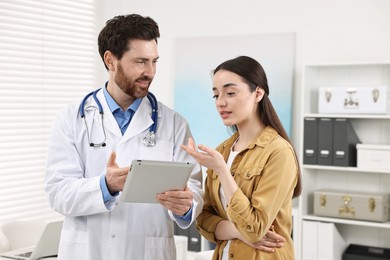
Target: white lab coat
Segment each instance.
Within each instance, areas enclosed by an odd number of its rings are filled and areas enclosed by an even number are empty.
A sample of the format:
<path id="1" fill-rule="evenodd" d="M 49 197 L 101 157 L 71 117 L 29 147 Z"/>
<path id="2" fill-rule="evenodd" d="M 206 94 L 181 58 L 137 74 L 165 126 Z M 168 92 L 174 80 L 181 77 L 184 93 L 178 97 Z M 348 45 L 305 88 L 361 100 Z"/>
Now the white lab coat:
<path id="1" fill-rule="evenodd" d="M 46 172 L 45 189 L 48 195 L 51 206 L 58 212 L 65 216 L 59 251 L 59 259 L 74 260 L 113 260 L 132 259 L 169 260 L 176 259 L 173 229 L 173 219 L 177 222 L 180 227 L 187 228 L 196 219 L 202 208 L 202 176 L 200 166 L 178 146 L 186 142 L 191 135 L 187 122 L 179 114 L 159 102 L 157 130 L 157 142 L 155 147 L 147 147 L 141 142 L 152 124 L 151 115 L 151 107 L 148 99 L 144 98 L 123 136 L 107 104 L 102 89 L 97 96 L 103 108 L 104 114 L 104 126 L 107 139 L 107 147 L 89 147 L 85 126 L 78 112 L 79 104 L 74 105 L 60 112 L 53 125 L 52 134 L 49 144 Z M 100 176 L 106 174 L 106 165 L 111 151 L 116 151 L 117 155 L 116 161 L 120 168 L 128 166 L 133 159 L 151 159 L 173 161 L 191 161 L 196 163 L 188 184 L 189 188 L 195 193 L 191 223 L 187 223 L 175 217 L 159 204 L 118 203 L 120 195 L 113 200 L 105 204 L 103 200 L 100 185 Z M 100 115 L 96 109 L 91 109 L 90 105 L 97 106 L 91 97 L 86 106 L 86 118 L 92 141 L 99 144 L 103 139 L 103 135 Z"/>

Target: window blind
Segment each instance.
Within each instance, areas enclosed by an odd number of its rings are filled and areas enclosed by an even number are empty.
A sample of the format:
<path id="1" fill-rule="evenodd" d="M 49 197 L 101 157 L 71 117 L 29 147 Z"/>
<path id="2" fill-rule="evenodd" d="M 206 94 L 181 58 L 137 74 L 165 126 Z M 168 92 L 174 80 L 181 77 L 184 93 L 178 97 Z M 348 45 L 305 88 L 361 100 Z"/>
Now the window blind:
<path id="1" fill-rule="evenodd" d="M 86 93 L 97 86 L 97 52 L 96 13 L 94 0 L 0 0 L 0 146 L 0 223 L 17 219 L 53 219 L 62 217 L 50 208 L 47 197 L 43 190 L 44 186 L 45 164 L 48 142 L 52 123 L 58 110 L 67 105 L 74 102 L 79 102 Z"/>

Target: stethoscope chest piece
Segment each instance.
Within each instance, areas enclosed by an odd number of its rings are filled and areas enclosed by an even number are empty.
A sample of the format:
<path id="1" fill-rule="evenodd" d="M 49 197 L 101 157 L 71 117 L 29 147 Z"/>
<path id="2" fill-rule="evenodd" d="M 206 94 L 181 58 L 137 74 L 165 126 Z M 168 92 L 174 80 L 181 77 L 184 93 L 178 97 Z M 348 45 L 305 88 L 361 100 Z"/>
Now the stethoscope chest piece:
<path id="1" fill-rule="evenodd" d="M 143 144 L 148 147 L 152 147 L 156 145 L 156 136 L 154 132 L 152 131 L 151 131 L 146 134 L 146 135 L 143 139 Z"/>

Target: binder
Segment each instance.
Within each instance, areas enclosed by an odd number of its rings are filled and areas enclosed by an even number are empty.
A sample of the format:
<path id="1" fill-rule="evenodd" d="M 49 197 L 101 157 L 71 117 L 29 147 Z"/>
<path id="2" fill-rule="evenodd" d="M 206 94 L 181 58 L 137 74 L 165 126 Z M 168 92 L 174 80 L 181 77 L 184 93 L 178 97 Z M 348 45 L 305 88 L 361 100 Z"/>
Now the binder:
<path id="1" fill-rule="evenodd" d="M 199 252 L 201 251 L 201 237 L 200 233 L 196 230 L 196 224 L 192 223 L 190 227 L 186 229 L 184 229 L 180 228 L 175 222 L 174 227 L 174 234 L 178 236 L 186 236 L 188 239 L 188 243 L 187 247 L 188 251 Z"/>
<path id="2" fill-rule="evenodd" d="M 343 254 L 343 260 L 381 260 L 390 259 L 390 248 L 378 247 L 354 244 L 350 244 Z"/>
<path id="3" fill-rule="evenodd" d="M 357 162 L 357 153 L 356 144 L 361 143 L 350 121 L 346 119 L 340 118 L 336 118 L 338 119 L 334 119 L 333 136 L 333 165 L 338 166 L 355 166 L 356 168 Z"/>
<path id="4" fill-rule="evenodd" d="M 344 251 L 348 245 L 339 232 L 335 224 L 315 221 L 304 220 L 302 223 L 302 260 L 341 260 Z"/>
<path id="5" fill-rule="evenodd" d="M 342 260 L 343 253 L 347 246 L 347 244 L 343 238 L 340 234 L 337 228 L 334 223 L 330 223 L 318 222 L 317 253 L 317 259 L 322 260 Z"/>
<path id="6" fill-rule="evenodd" d="M 331 118 L 320 118 L 318 124 L 318 155 L 317 153 L 318 164 L 323 165 L 333 165 L 333 119 Z"/>
<path id="7" fill-rule="evenodd" d="M 303 158 L 303 163 L 306 164 L 317 164 L 318 142 L 318 120 L 319 119 L 315 118 L 306 117 L 305 119 L 304 117 L 304 131 Z"/>
<path id="8" fill-rule="evenodd" d="M 317 244 L 318 222 L 314 221 L 303 220 L 302 223 L 302 260 L 317 260 L 317 248 L 318 248 Z"/>

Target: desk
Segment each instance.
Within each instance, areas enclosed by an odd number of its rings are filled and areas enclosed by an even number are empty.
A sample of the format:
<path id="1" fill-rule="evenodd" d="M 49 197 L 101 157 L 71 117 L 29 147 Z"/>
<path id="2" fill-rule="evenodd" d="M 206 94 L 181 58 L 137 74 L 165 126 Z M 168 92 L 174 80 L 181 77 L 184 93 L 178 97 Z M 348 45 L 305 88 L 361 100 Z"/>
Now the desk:
<path id="1" fill-rule="evenodd" d="M 177 258 L 179 260 L 188 258 L 187 257 L 187 252 L 188 238 L 184 236 L 174 236 L 176 246 Z M 42 260 L 53 260 L 58 259 L 55 257 L 51 257 L 49 258 L 45 258 Z M 0 260 L 9 260 L 12 258 L 1 257 L 0 255 Z"/>
<path id="2" fill-rule="evenodd" d="M 187 255 L 187 252 L 188 238 L 184 236 L 174 236 L 176 247 L 177 255 L 177 260 L 186 259 Z M 43 260 L 54 260 L 58 258 L 56 257 L 52 257 L 48 258 L 44 258 Z M 13 258 L 9 258 L 0 256 L 0 260 L 9 260 Z"/>
<path id="3" fill-rule="evenodd" d="M 0 256 L 0 260 L 13 260 L 11 258 L 3 257 Z M 44 260 L 55 260 L 58 258 L 54 257 L 49 257 L 51 258 L 44 258 Z"/>

